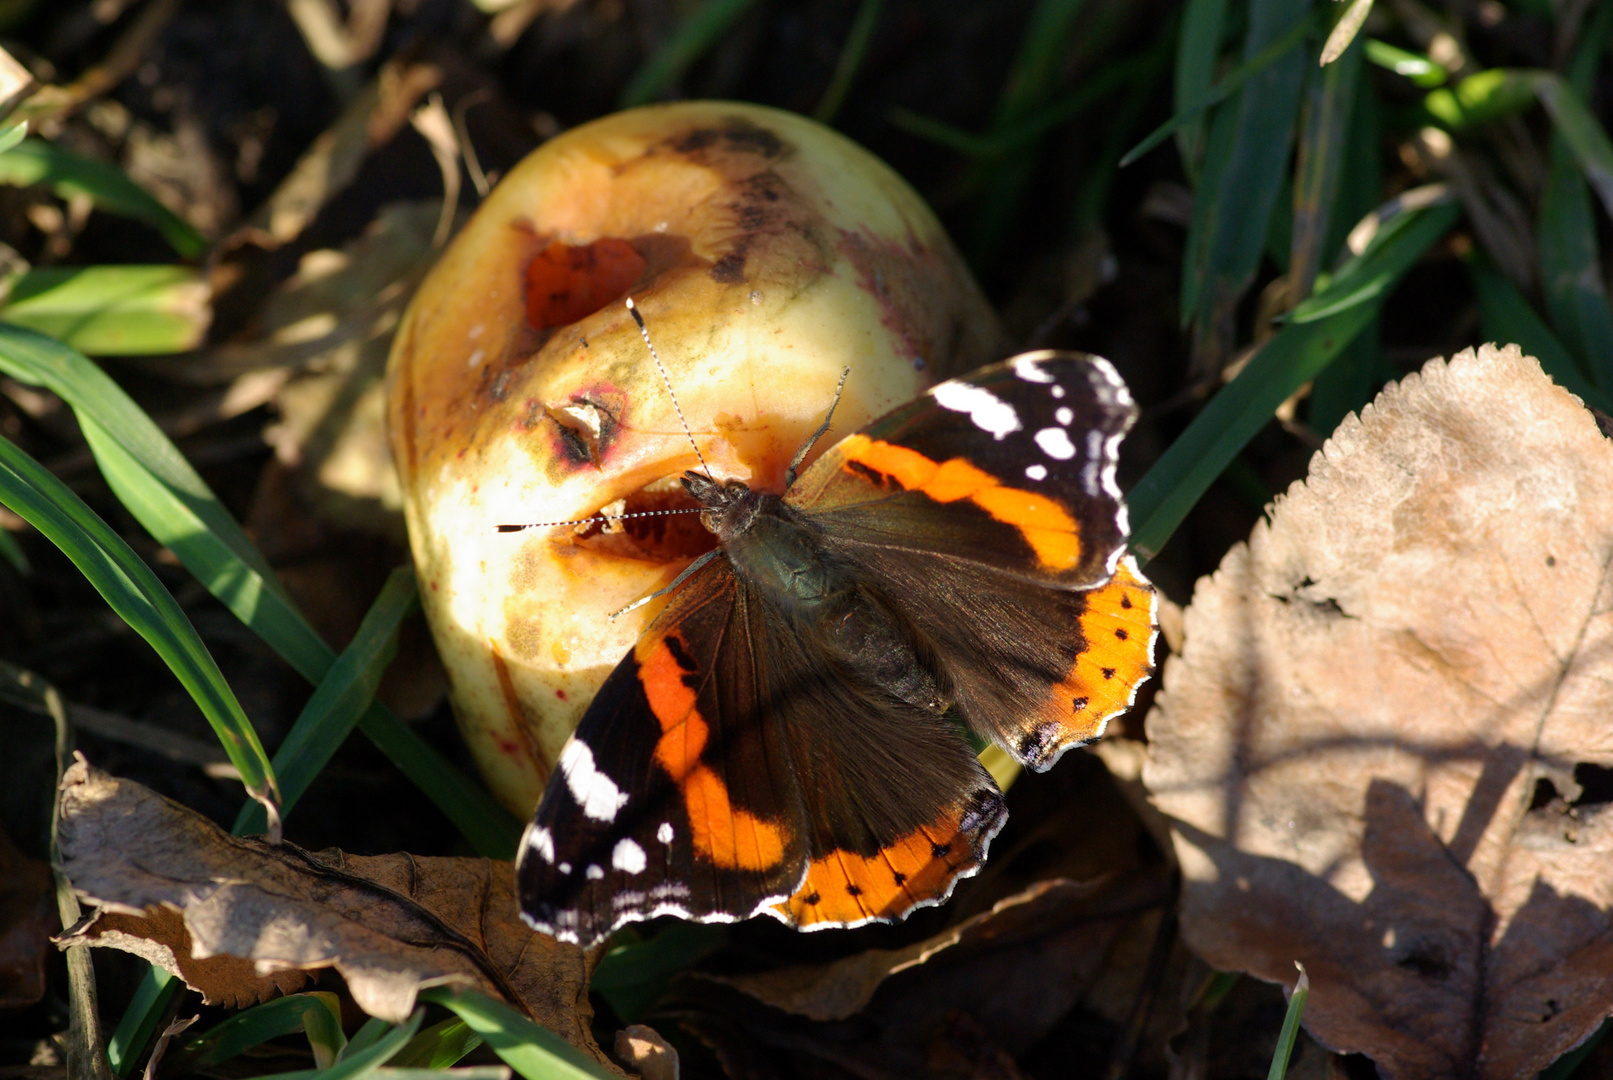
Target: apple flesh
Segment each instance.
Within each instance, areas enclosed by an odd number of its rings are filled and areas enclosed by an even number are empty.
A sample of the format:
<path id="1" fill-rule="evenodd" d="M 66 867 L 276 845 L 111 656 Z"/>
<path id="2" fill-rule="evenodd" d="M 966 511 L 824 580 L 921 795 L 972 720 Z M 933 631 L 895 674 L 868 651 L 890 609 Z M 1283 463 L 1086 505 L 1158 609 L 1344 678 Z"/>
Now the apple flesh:
<path id="1" fill-rule="evenodd" d="M 635 109 L 579 127 L 544 144 L 504 178 L 426 278 L 399 326 L 389 363 L 389 422 L 424 608 L 447 671 L 455 715 L 492 791 L 517 815 L 532 812 L 561 748 L 602 682 L 661 606 L 653 602 L 612 620 L 611 613 L 658 589 L 715 542 L 693 513 L 500 532 L 498 526 L 574 522 L 600 515 L 692 508 L 677 478 L 704 458 L 715 476 L 778 491 L 790 458 L 827 412 L 843 369 L 851 370 L 821 449 L 940 378 L 1003 356 L 1001 327 L 932 213 L 894 172 L 843 136 L 796 115 L 746 104 L 696 102 Z M 666 368 L 660 369 L 623 304 L 631 295 Z"/>

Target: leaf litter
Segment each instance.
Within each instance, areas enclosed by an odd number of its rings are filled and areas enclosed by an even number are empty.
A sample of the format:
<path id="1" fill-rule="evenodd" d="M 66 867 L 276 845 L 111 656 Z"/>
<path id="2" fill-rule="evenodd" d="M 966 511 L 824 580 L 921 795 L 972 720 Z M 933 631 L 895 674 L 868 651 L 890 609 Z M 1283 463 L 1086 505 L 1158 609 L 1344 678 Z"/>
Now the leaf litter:
<path id="1" fill-rule="evenodd" d="M 1151 754 L 1143 778 L 1171 826 L 1184 877 L 1181 919 L 1185 940 L 1212 965 L 1286 983 L 1299 960 L 1313 979 L 1304 1025 L 1326 1047 L 1369 1055 L 1387 1078 L 1531 1076 L 1594 1033 L 1613 1006 L 1613 657 L 1613 446 L 1578 399 L 1556 386 L 1516 347 L 1488 347 L 1431 362 L 1343 424 L 1272 512 L 1198 587 L 1185 619 L 1185 649 L 1169 661 L 1147 728 Z"/>
<path id="2" fill-rule="evenodd" d="M 94 769 L 80 755 L 63 778 L 60 842 L 64 870 L 78 895 L 97 909 L 60 937 L 59 945 L 84 943 L 129 951 L 179 976 L 208 1003 L 237 1008 L 301 988 L 320 969 L 335 968 L 363 1012 L 397 1023 L 409 1018 L 421 989 L 448 984 L 465 986 L 508 1001 L 603 1064 L 610 1064 L 591 1034 L 587 985 L 592 963 L 582 949 L 530 931 L 518 918 L 511 864 L 495 860 L 407 855 L 353 856 L 332 849 L 312 854 L 291 844 L 230 836 L 204 817 L 139 785 Z"/>

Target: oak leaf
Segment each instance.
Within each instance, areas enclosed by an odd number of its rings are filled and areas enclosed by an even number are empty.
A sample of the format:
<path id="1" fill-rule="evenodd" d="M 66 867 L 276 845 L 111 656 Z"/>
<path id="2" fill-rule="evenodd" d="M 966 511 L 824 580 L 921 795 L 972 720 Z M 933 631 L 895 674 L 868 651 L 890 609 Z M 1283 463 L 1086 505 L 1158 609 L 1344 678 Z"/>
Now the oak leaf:
<path id="1" fill-rule="evenodd" d="M 1171 825 L 1184 876 L 1182 927 L 1189 944 L 1213 965 L 1291 983 L 1297 959 L 1313 980 L 1304 1024 L 1326 1046 L 1371 1055 L 1385 1077 L 1528 1077 L 1589 1036 L 1613 1009 L 1613 446 L 1576 398 L 1556 387 L 1516 347 L 1486 348 L 1428 364 L 1343 424 L 1263 524 L 1198 586 L 1185 620 L 1185 649 L 1170 661 L 1147 725 L 1151 756 L 1143 778 Z"/>

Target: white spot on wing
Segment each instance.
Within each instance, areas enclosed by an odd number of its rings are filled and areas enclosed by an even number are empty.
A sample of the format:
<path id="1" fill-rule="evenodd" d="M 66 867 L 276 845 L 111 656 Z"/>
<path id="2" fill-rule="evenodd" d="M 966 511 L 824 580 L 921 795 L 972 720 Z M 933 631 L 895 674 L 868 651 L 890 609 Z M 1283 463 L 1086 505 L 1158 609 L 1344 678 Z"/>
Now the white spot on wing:
<path id="1" fill-rule="evenodd" d="M 1045 480 L 1048 474 L 1048 470 L 1044 465 L 1038 464 L 1033 464 L 1025 468 L 1025 474 L 1028 478 L 1038 481 Z"/>
<path id="2" fill-rule="evenodd" d="M 1068 460 L 1075 455 L 1076 449 L 1065 430 L 1061 428 L 1045 428 L 1035 433 L 1034 440 L 1044 453 L 1057 460 Z"/>
<path id="3" fill-rule="evenodd" d="M 557 867 L 560 872 L 565 875 L 569 875 L 573 869 L 569 862 L 560 862 Z"/>
<path id="4" fill-rule="evenodd" d="M 1062 426 L 1069 426 L 1074 417 L 1073 411 L 1067 407 L 1059 407 L 1055 413 L 1055 417 L 1058 423 Z"/>
<path id="5" fill-rule="evenodd" d="M 1050 392 L 1052 397 L 1056 399 L 1061 399 L 1065 397 L 1065 389 L 1061 386 L 1056 385 L 1052 387 Z"/>
<path id="6" fill-rule="evenodd" d="M 673 828 L 669 822 L 664 822 L 659 825 L 656 833 L 656 837 L 659 842 L 668 845 L 672 843 L 674 836 L 674 832 Z"/>
<path id="7" fill-rule="evenodd" d="M 598 880 L 603 878 L 604 872 L 600 866 L 596 865 L 588 865 L 585 870 L 585 877 L 589 880 Z"/>
<path id="8" fill-rule="evenodd" d="M 937 385 L 930 392 L 939 405 L 952 411 L 968 413 L 975 426 L 990 433 L 999 441 L 1009 433 L 1022 429 L 1016 410 L 1009 404 L 981 387 L 959 381 L 949 381 Z"/>
<path id="9" fill-rule="evenodd" d="M 622 838 L 613 848 L 611 863 L 614 868 L 633 875 L 644 870 L 647 863 L 646 852 L 630 838 Z"/>
<path id="10" fill-rule="evenodd" d="M 558 763 L 571 794 L 587 817 L 609 823 L 629 799 L 611 779 L 597 769 L 592 752 L 586 744 L 574 738 L 566 744 Z"/>
<path id="11" fill-rule="evenodd" d="M 1033 354 L 1023 354 L 1014 358 L 1012 362 L 1013 369 L 1018 377 L 1026 381 L 1045 384 L 1054 382 L 1053 376 L 1041 368 L 1039 363 L 1040 357 Z"/>
<path id="12" fill-rule="evenodd" d="M 546 862 L 553 864 L 555 856 L 553 838 L 550 831 L 544 827 L 535 825 L 528 831 L 526 841 L 527 847 Z"/>

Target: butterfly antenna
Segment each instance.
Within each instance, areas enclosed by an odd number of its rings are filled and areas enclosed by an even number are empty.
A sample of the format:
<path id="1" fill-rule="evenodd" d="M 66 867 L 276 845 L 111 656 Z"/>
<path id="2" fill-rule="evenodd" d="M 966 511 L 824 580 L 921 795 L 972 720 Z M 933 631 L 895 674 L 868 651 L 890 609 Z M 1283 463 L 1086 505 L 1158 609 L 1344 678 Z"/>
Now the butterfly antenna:
<path id="1" fill-rule="evenodd" d="M 580 519 L 520 524 L 502 524 L 495 527 L 498 533 L 510 533 L 531 529 L 564 526 L 572 526 L 600 522 L 619 521 L 630 518 L 702 512 L 698 507 L 676 509 L 634 512 L 616 515 L 602 514 Z"/>
<path id="2" fill-rule="evenodd" d="M 626 306 L 637 325 L 641 335 L 652 357 L 655 361 L 681 424 L 707 477 L 712 478 L 711 470 L 700 451 L 687 422 L 677 398 L 666 366 L 660 357 L 651 340 L 645 322 L 630 296 L 626 301 Z"/>
<path id="3" fill-rule="evenodd" d="M 834 412 L 840 400 L 844 385 L 851 371 L 849 366 L 844 368 L 839 378 L 834 396 L 823 421 L 813 433 L 798 449 L 787 468 L 785 476 L 785 486 L 786 490 L 794 485 L 799 466 L 815 444 L 830 428 Z"/>

